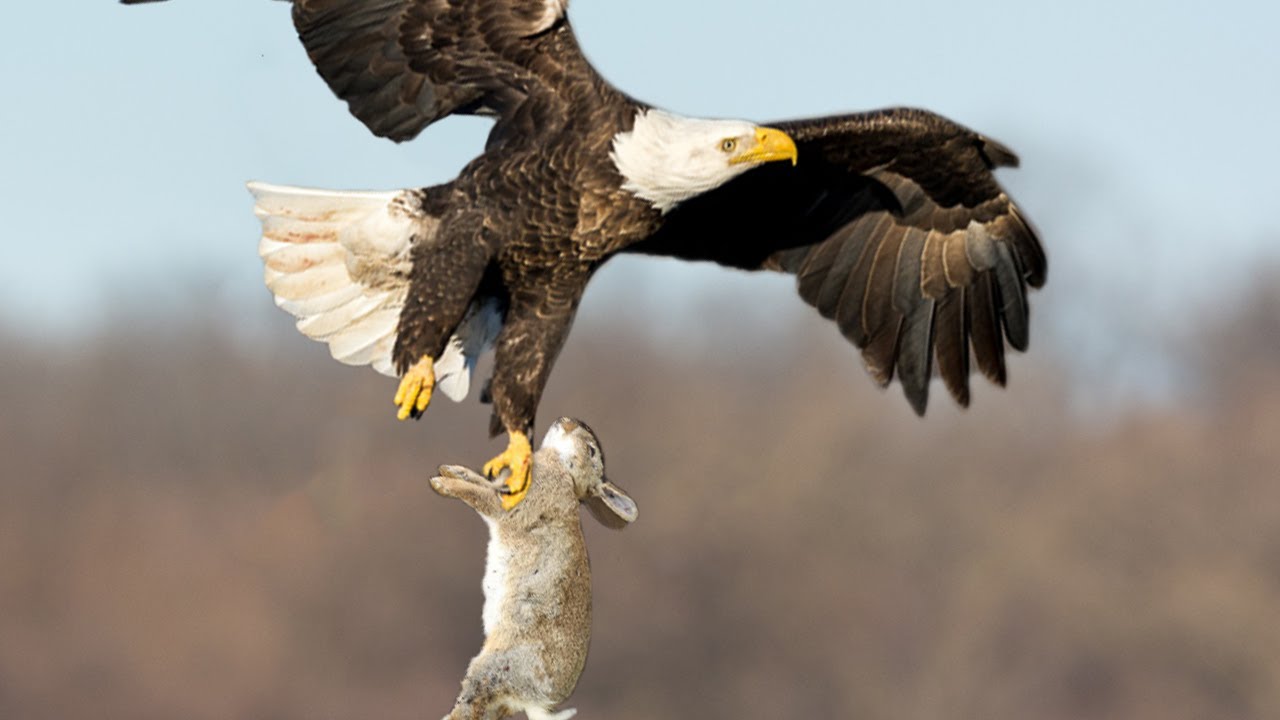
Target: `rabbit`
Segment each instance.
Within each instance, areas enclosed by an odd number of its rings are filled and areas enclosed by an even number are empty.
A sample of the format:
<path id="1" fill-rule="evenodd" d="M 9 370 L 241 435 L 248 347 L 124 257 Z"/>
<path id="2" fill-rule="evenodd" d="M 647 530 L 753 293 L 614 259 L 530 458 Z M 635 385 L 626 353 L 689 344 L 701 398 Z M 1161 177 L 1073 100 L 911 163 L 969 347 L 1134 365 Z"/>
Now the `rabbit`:
<path id="1" fill-rule="evenodd" d="M 591 626 L 590 568 L 578 509 L 580 501 L 605 525 L 618 530 L 637 519 L 637 506 L 625 492 L 605 479 L 603 450 L 591 429 L 579 421 L 563 417 L 552 425 L 532 459 L 531 487 L 525 500 L 507 512 L 500 501 L 505 485 L 464 467 L 442 466 L 430 485 L 439 495 L 460 499 L 477 511 L 488 525 L 490 534 L 484 578 L 483 647 L 469 665 L 456 704 L 445 720 L 497 720 L 524 711 L 530 720 L 566 720 L 577 712 L 570 708 L 553 714 L 552 709 L 571 695 L 585 665 Z"/>

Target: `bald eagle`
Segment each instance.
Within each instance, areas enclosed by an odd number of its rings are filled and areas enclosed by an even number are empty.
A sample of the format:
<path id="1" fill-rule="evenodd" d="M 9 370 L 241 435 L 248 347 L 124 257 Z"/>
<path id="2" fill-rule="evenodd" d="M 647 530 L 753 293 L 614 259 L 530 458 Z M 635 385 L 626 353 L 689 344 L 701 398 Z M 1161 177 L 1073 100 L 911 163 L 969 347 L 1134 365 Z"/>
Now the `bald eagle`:
<path id="1" fill-rule="evenodd" d="M 794 274 L 800 295 L 860 350 L 870 375 L 883 386 L 896 377 L 917 414 L 926 408 L 930 378 L 936 373 L 959 404 L 968 405 L 970 363 L 997 385 L 1006 382 L 1005 346 L 1025 351 L 1028 341 L 1027 289 L 1045 282 L 1046 257 L 1031 226 L 992 176 L 996 167 L 1017 165 L 1016 155 L 1000 144 L 927 110 L 895 109 L 773 124 L 682 117 L 631 98 L 605 81 L 582 55 L 566 15 L 568 0 L 292 0 L 292 17 L 302 43 L 323 80 L 371 132 L 400 143 L 449 114 L 479 115 L 495 119 L 484 150 L 451 183 L 390 193 L 333 192 L 250 184 L 264 228 L 260 246 L 268 288 L 305 335 L 327 343 L 336 359 L 401 378 L 394 400 L 401 420 L 422 414 L 437 388 L 456 401 L 466 396 L 477 355 L 496 347 L 491 433 L 507 432 L 508 448 L 484 467 L 493 478 L 507 472 L 507 506 L 514 507 L 527 492 L 534 413 L 589 280 L 603 263 L 618 253 L 644 253 Z"/>

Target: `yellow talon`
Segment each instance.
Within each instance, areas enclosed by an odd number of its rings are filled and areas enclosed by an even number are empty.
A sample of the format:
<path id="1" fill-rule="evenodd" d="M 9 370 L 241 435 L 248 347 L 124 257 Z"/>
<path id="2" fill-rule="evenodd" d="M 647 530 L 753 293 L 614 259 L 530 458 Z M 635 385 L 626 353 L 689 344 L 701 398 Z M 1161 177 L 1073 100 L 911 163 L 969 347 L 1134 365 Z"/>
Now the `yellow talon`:
<path id="1" fill-rule="evenodd" d="M 507 489 L 501 499 L 504 510 L 512 510 L 526 497 L 530 486 L 531 462 L 532 449 L 528 437 L 520 432 L 512 432 L 510 436 L 508 448 L 484 466 L 484 473 L 492 478 L 497 478 L 503 470 L 511 470 L 505 483 Z"/>
<path id="2" fill-rule="evenodd" d="M 430 402 L 435 383 L 433 360 L 430 356 L 423 356 L 421 360 L 406 372 L 402 378 L 394 400 L 399 409 L 397 416 L 399 420 L 405 420 L 416 414 L 420 414 L 426 410 Z"/>

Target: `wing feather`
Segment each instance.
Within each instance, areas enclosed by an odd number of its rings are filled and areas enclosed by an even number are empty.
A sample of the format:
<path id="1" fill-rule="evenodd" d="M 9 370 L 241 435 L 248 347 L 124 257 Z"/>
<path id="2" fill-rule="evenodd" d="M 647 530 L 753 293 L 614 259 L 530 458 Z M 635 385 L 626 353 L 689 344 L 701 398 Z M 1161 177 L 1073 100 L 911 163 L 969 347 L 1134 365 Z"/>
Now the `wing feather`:
<path id="1" fill-rule="evenodd" d="M 885 216 L 866 225 L 875 225 L 865 235 L 857 234 L 853 241 L 858 247 L 858 260 L 846 276 L 832 274 L 827 283 L 833 288 L 841 285 L 841 293 L 835 302 L 832 315 L 841 331 L 856 347 L 864 347 L 870 338 L 863 325 L 862 305 L 878 253 L 880 244 L 878 235 L 891 226 L 891 220 Z"/>
<path id="2" fill-rule="evenodd" d="M 970 400 L 968 381 L 969 363 L 968 330 L 966 325 L 965 302 L 966 298 L 965 287 L 960 287 L 949 292 L 937 302 L 934 321 L 935 331 L 934 343 L 938 372 L 951 395 L 960 406 L 967 407 Z"/>
<path id="3" fill-rule="evenodd" d="M 963 288 L 972 284 L 973 279 L 974 267 L 969 263 L 967 253 L 967 238 L 965 233 L 961 232 L 949 233 L 945 238 L 945 244 L 942 252 L 943 268 L 946 281 L 951 288 Z"/>
<path id="4" fill-rule="evenodd" d="M 899 252 L 897 271 L 894 283 L 893 302 L 898 312 L 904 316 L 910 314 L 921 300 L 920 289 L 923 264 L 922 260 L 927 237 L 927 233 L 919 228 L 907 228 Z"/>
<path id="5" fill-rule="evenodd" d="M 864 364 L 872 378 L 882 387 L 886 387 L 892 382 L 899 341 L 905 317 L 895 309 L 891 313 L 890 319 L 872 338 L 863 351 Z"/>
<path id="6" fill-rule="evenodd" d="M 1002 301 L 1001 313 L 1006 335 L 1011 346 L 1020 351 L 1025 351 L 1029 341 L 1028 312 L 1026 294 L 1026 286 L 1015 255 L 1007 246 L 1001 244 L 996 247 L 999 260 L 995 268 L 995 275 Z"/>
<path id="7" fill-rule="evenodd" d="M 926 298 L 937 299 L 943 296 L 948 289 L 943 256 L 945 247 L 946 236 L 934 229 L 928 232 L 922 254 L 922 266 L 919 290 Z"/>
<path id="8" fill-rule="evenodd" d="M 996 249 L 996 242 L 991 235 L 981 223 L 973 220 L 968 227 L 965 246 L 967 262 L 978 272 L 983 272 L 994 268 L 998 260 Z"/>
<path id="9" fill-rule="evenodd" d="M 932 372 L 932 347 L 935 300 L 927 299 L 918 304 L 911 314 L 905 318 L 901 334 L 897 362 L 898 376 L 902 385 L 905 396 L 917 414 L 923 414 L 927 406 L 929 389 L 929 382 Z"/>
<path id="10" fill-rule="evenodd" d="M 972 296 L 967 303 L 967 308 L 973 353 L 975 361 L 980 371 L 992 382 L 1003 387 L 1006 382 L 1006 368 L 1004 360 L 1004 344 L 999 315 L 999 295 L 995 289 L 991 271 L 986 271 L 978 276 L 972 288 Z"/>
<path id="11" fill-rule="evenodd" d="M 892 305 L 893 285 L 897 271 L 897 263 L 901 243 L 901 228 L 895 228 L 893 232 L 886 233 L 881 240 L 861 303 L 862 333 L 868 338 L 873 337 L 883 326 L 887 320 Z"/>
<path id="12" fill-rule="evenodd" d="M 828 318 L 835 314 L 827 309 L 835 307 L 843 287 L 843 283 L 837 288 L 829 287 L 828 280 L 833 277 L 846 277 L 860 255 L 862 248 L 854 245 L 848 237 L 852 234 L 853 228 L 847 228 L 841 231 L 839 238 L 833 237 L 832 241 L 806 254 L 795 271 L 797 278 L 797 289 L 802 298 L 815 307 Z"/>
<path id="13" fill-rule="evenodd" d="M 865 264 L 871 261 L 870 250 L 872 246 L 866 241 L 873 233 L 870 223 L 848 225 L 832 237 L 830 241 L 815 249 L 805 259 L 802 273 L 798 279 L 798 288 L 802 297 L 828 318 L 835 318 L 845 288 L 852 276 L 865 273 Z"/>

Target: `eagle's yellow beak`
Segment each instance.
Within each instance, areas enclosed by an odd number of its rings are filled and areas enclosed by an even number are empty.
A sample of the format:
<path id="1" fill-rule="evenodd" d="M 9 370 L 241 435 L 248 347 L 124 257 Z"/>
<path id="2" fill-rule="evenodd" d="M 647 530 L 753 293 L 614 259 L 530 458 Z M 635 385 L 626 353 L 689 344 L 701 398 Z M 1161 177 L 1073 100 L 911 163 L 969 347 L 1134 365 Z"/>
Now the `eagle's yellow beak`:
<path id="1" fill-rule="evenodd" d="M 798 162 L 798 150 L 794 141 L 784 132 L 770 128 L 757 128 L 755 135 L 755 144 L 729 160 L 730 164 L 734 165 L 747 163 L 756 164 L 775 161 L 790 160 L 793 166 Z"/>

